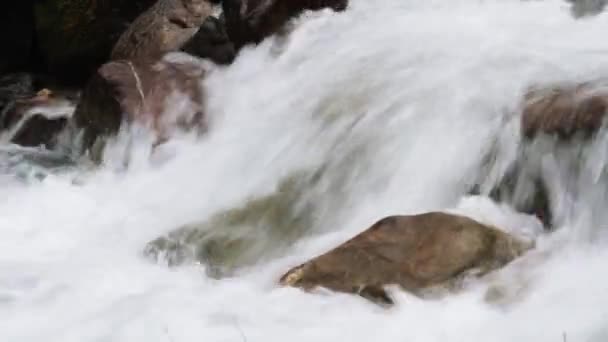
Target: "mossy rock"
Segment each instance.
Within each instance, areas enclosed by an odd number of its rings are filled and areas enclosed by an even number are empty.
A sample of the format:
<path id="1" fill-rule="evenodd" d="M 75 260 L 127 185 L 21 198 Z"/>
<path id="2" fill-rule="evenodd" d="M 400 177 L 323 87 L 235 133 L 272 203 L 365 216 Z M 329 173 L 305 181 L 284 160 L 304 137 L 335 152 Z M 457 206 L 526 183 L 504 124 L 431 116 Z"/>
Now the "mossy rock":
<path id="1" fill-rule="evenodd" d="M 291 175 L 281 182 L 274 193 L 248 200 L 243 206 L 218 213 L 203 223 L 185 226 L 153 241 L 147 245 L 144 252 L 147 256 L 157 259 L 165 259 L 169 265 L 174 266 L 190 262 L 204 263 L 212 274 L 218 277 L 227 275 L 238 268 L 254 264 L 264 258 L 275 254 L 293 243 L 306 234 L 314 224 L 316 207 L 311 200 L 306 198 L 306 190 L 315 185 L 319 178 L 319 174 L 302 172 Z"/>

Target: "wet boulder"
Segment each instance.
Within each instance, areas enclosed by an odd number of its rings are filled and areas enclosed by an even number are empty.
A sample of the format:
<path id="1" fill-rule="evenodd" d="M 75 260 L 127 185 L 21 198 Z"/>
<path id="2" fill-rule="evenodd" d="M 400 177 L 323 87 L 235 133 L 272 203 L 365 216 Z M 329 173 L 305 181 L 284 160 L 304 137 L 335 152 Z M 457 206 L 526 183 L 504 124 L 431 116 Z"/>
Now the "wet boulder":
<path id="1" fill-rule="evenodd" d="M 49 117 L 42 113 L 36 113 L 31 115 L 15 133 L 11 139 L 11 142 L 18 145 L 26 147 L 37 147 L 42 146 L 46 148 L 52 148 L 57 144 L 57 140 L 60 134 L 66 126 L 69 118 L 69 113 L 65 113 L 65 116 Z"/>
<path id="2" fill-rule="evenodd" d="M 388 285 L 396 285 L 409 292 L 423 297 L 448 290 L 458 290 L 468 276 L 481 276 L 498 269 L 525 253 L 532 245 L 495 228 L 480 223 L 466 217 L 438 212 L 424 214 L 409 216 L 392 216 L 381 220 L 367 230 L 332 250 L 288 271 L 279 281 L 282 285 L 311 290 L 317 287 L 323 287 L 334 291 L 359 294 L 371 300 L 388 304 L 393 302 L 383 288 Z"/>
<path id="3" fill-rule="evenodd" d="M 320 10 L 326 8 L 330 8 L 336 11 L 341 11 L 345 10 L 348 4 L 348 0 L 224 0 L 222 3 L 226 23 L 226 27 L 228 35 L 234 44 L 237 50 L 243 46 L 250 43 L 259 43 L 265 38 L 280 31 L 289 20 L 298 16 L 306 10 Z"/>
<path id="4" fill-rule="evenodd" d="M 195 59 L 166 57 L 168 53 L 179 50 L 197 31 L 199 27 L 210 14 L 212 8 L 208 0 L 159 0 L 136 18 L 126 31 L 122 33 L 112 50 L 110 57 L 112 61 L 101 66 L 87 83 L 74 115 L 74 129 L 83 131 L 81 142 L 82 152 L 87 151 L 98 141 L 103 145 L 103 138 L 116 134 L 123 122 L 132 123 L 136 122 L 147 127 L 156 134 L 158 144 L 167 139 L 175 128 L 189 129 L 195 127 L 199 128 L 203 127 L 202 120 L 203 95 L 200 82 L 204 73 L 202 66 Z"/>
<path id="5" fill-rule="evenodd" d="M 138 64 L 125 60 L 112 61 L 103 65 L 94 76 L 84 90 L 74 114 L 74 123 L 77 129 L 83 131 L 83 149 L 88 150 L 98 139 L 101 143 L 104 138 L 116 134 L 123 123 L 136 123 L 145 127 L 155 134 L 158 143 L 167 139 L 177 130 L 187 131 L 194 130 L 201 132 L 205 129 L 202 80 L 204 69 L 200 62 L 188 56 L 178 54 L 170 56 L 153 64 Z"/>
<path id="6" fill-rule="evenodd" d="M 533 89 L 526 94 L 524 101 L 524 107 L 521 121 L 522 133 L 525 138 L 531 139 L 541 134 L 553 136 L 561 140 L 568 140 L 576 136 L 588 138 L 594 135 L 602 126 L 608 109 L 608 84 L 606 80 L 573 85 L 562 85 L 551 87 Z"/>

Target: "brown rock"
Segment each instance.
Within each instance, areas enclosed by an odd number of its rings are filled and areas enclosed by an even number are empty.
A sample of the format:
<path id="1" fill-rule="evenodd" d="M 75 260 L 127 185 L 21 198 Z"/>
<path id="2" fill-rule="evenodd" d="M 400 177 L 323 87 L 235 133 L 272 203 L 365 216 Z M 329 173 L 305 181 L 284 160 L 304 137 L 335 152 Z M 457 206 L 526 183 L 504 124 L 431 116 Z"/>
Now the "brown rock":
<path id="1" fill-rule="evenodd" d="M 249 43 L 258 43 L 267 37 L 278 32 L 289 20 L 299 15 L 306 10 L 318 10 L 326 8 L 331 8 L 337 11 L 341 11 L 347 8 L 348 0 L 224 0 L 222 4 L 226 21 L 226 26 L 228 34 L 238 50 L 243 46 Z"/>
<path id="2" fill-rule="evenodd" d="M 74 121 L 77 127 L 84 130 L 84 149 L 90 148 L 98 138 L 116 134 L 122 122 L 136 122 L 147 127 L 156 133 L 159 142 L 169 138 L 175 129 L 191 130 L 190 129 L 204 130 L 205 126 L 203 118 L 203 91 L 201 82 L 204 72 L 202 66 L 191 60 L 174 60 L 164 59 L 152 65 L 139 65 L 123 60 L 110 62 L 102 66 L 83 92 L 82 99 L 75 110 Z"/>
<path id="3" fill-rule="evenodd" d="M 593 135 L 601 126 L 608 109 L 608 88 L 605 83 L 592 82 L 574 86 L 562 86 L 540 89 L 535 89 L 528 92 L 525 97 L 524 109 L 522 117 L 522 131 L 524 136 L 529 139 L 536 137 L 540 133 L 556 136 L 562 140 L 567 140 L 579 134 L 587 138 Z"/>
<path id="4" fill-rule="evenodd" d="M 154 61 L 160 58 L 166 53 L 179 50 L 185 43 L 193 37 L 205 20 L 211 13 L 212 8 L 207 0 L 160 0 L 139 16 L 121 36 L 111 52 L 111 60 L 133 60 L 137 61 L 146 60 Z"/>
<path id="5" fill-rule="evenodd" d="M 290 270 L 280 280 L 281 285 L 294 286 L 308 290 L 320 286 L 336 291 L 360 294 L 376 301 L 391 303 L 390 297 L 383 290 L 384 285 L 397 285 L 410 292 L 422 296 L 434 289 L 456 289 L 463 276 L 473 272 L 482 275 L 505 265 L 528 250 L 531 246 L 495 228 L 487 226 L 466 217 L 437 212 L 419 215 L 386 217 L 364 232 L 331 251 Z"/>

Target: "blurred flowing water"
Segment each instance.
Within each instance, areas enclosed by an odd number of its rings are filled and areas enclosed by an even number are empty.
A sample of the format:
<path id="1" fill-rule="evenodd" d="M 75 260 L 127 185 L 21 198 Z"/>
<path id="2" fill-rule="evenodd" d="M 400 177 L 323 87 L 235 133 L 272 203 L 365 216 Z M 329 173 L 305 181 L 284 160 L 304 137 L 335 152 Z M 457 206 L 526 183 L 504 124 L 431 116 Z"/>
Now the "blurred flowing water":
<path id="1" fill-rule="evenodd" d="M 567 3 L 561 1 L 393 0 L 353 0 L 350 9 L 340 15 L 329 11 L 308 14 L 298 20 L 289 38 L 271 38 L 256 47 L 246 48 L 231 67 L 213 69 L 204 81 L 208 91 L 209 133 L 199 140 L 183 135 L 151 153 L 145 132 L 125 131 L 107 148 L 102 168 L 64 161 L 61 155 L 3 144 L 0 156 L 0 342 L 141 341 L 153 342 L 220 341 L 506 341 L 606 341 L 608 337 L 608 228 L 606 224 L 606 140 L 603 134 L 583 149 L 546 151 L 539 162 L 556 171 L 564 153 L 581 165 L 577 174 L 560 174 L 553 191 L 560 219 L 554 234 L 542 234 L 540 222 L 481 196 L 464 196 L 480 176 L 485 156 L 495 150 L 497 169 L 511 162 L 520 146 L 519 119 L 521 96 L 531 84 L 584 81 L 608 75 L 608 13 L 575 21 Z M 357 297 L 320 291 L 312 295 L 276 286 L 277 279 L 291 267 L 339 244 L 386 215 L 419 213 L 431 210 L 456 211 L 520 235 L 537 236 L 537 250 L 499 273 L 494 280 L 514 296 L 502 305 L 485 303 L 484 296 L 493 281 L 479 282 L 463 293 L 434 301 L 425 301 L 396 290 L 393 294 L 399 304 L 390 310 L 381 309 Z M 302 189 L 290 205 L 312 213 L 300 237 L 221 280 L 209 277 L 201 264 L 170 268 L 143 257 L 142 252 L 147 242 L 186 224 L 206 220 L 218 213 L 275 192 L 282 181 L 299 173 L 316 175 L 315 183 Z M 273 246 L 272 236 L 252 241 L 264 250 Z"/>

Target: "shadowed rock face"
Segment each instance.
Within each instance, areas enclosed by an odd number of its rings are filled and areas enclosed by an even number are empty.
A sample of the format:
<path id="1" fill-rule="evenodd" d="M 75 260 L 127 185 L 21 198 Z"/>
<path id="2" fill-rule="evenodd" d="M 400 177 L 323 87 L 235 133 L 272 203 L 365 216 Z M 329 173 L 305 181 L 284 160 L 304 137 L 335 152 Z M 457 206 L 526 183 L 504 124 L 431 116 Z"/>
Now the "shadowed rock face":
<path id="1" fill-rule="evenodd" d="M 50 148 L 54 146 L 57 138 L 61 131 L 67 126 L 68 116 L 55 118 L 49 118 L 41 114 L 35 114 L 30 118 L 12 138 L 11 142 L 22 146 L 31 147 L 43 146 Z"/>
<path id="2" fill-rule="evenodd" d="M 299 15 L 306 10 L 317 10 L 329 8 L 339 11 L 346 9 L 349 0 L 224 0 L 222 3 L 225 17 L 227 31 L 237 50 L 249 43 L 258 43 L 267 37 L 278 32 L 289 20 Z"/>
<path id="3" fill-rule="evenodd" d="M 68 94 L 59 93 L 55 94 L 47 89 L 44 89 L 36 94 L 26 98 L 17 98 L 4 109 L 0 118 L 0 137 L 15 144 L 28 147 L 33 147 L 44 146 L 48 148 L 53 148 L 60 133 L 64 128 L 74 109 L 72 100 Z"/>
<path id="4" fill-rule="evenodd" d="M 466 217 L 436 212 L 412 216 L 395 216 L 386 218 L 376 223 L 372 227 L 336 248 L 289 271 L 280 280 L 281 285 L 298 287 L 308 290 L 318 287 L 324 287 L 336 291 L 359 294 L 375 301 L 391 303 L 391 299 L 383 290 L 384 285 L 397 285 L 414 294 L 423 296 L 436 289 L 456 290 L 465 275 L 473 273 L 484 275 L 505 265 L 532 247 L 530 243 L 523 242 L 495 228 L 487 226 Z"/>
<path id="5" fill-rule="evenodd" d="M 201 82 L 204 72 L 202 66 L 193 60 L 173 60 L 165 59 L 151 65 L 137 65 L 129 61 L 114 61 L 103 65 L 85 89 L 74 115 L 74 121 L 77 127 L 84 131 L 84 149 L 90 148 L 97 139 L 113 135 L 117 132 L 123 122 L 131 123 L 136 122 L 148 128 L 155 133 L 159 143 L 169 138 L 175 129 L 189 130 L 191 129 L 204 130 L 203 105 L 203 91 Z"/>
<path id="6" fill-rule="evenodd" d="M 604 122 L 604 118 L 608 110 L 608 84 L 604 81 L 571 86 L 567 85 L 532 90 L 526 94 L 521 124 L 524 137 L 531 139 L 540 134 L 553 135 L 562 140 L 567 140 L 577 135 L 588 138 L 598 131 Z"/>
<path id="7" fill-rule="evenodd" d="M 166 53 L 179 50 L 185 43 L 193 37 L 205 20 L 211 14 L 212 8 L 207 0 L 160 0 L 137 18 L 121 36 L 111 52 L 111 60 L 121 60 L 144 61 L 142 60 L 154 61 L 160 58 Z"/>
<path id="8" fill-rule="evenodd" d="M 208 17 L 198 31 L 182 49 L 186 53 L 202 58 L 206 58 L 218 64 L 230 64 L 236 56 L 234 45 L 230 40 L 226 32 L 224 22 L 214 17 Z"/>

